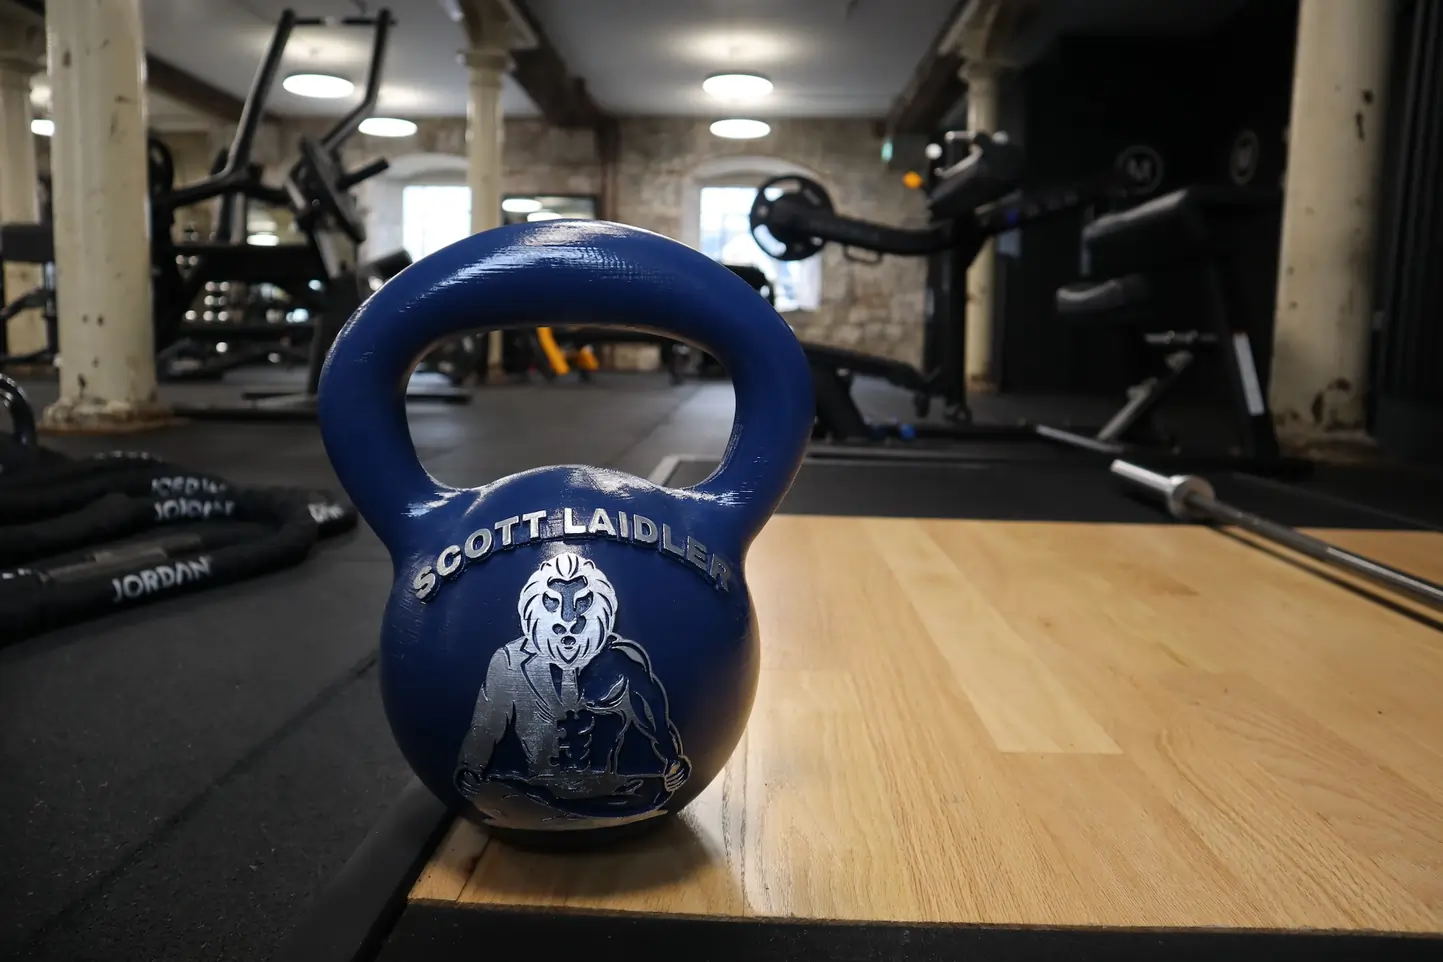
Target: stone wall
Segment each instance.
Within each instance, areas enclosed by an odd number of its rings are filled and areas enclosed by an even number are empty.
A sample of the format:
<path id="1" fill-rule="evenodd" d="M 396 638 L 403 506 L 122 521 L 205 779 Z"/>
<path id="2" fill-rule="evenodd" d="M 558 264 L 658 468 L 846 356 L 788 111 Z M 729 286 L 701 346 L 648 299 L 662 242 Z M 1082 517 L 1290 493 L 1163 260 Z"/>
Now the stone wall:
<path id="1" fill-rule="evenodd" d="M 690 175 L 703 162 L 726 156 L 771 157 L 814 170 L 839 210 L 852 216 L 894 224 L 920 225 L 926 221 L 923 198 L 907 188 L 880 161 L 880 143 L 868 121 L 828 120 L 774 120 L 772 135 L 755 141 L 729 141 L 710 135 L 707 121 L 682 118 L 639 118 L 622 121 L 617 183 L 617 213 L 619 220 L 682 239 L 685 204 L 695 201 Z M 886 258 L 879 265 L 859 264 L 846 260 L 840 247 L 831 244 L 823 251 L 822 298 L 818 311 L 789 313 L 785 316 L 802 338 L 891 356 L 914 363 L 920 363 L 924 301 L 925 260 Z"/>
<path id="2" fill-rule="evenodd" d="M 684 240 L 685 205 L 695 201 L 693 172 L 702 163 L 725 156 L 771 157 L 815 171 L 840 210 L 855 216 L 893 224 L 921 225 L 926 219 L 923 197 L 905 188 L 880 160 L 880 144 L 869 121 L 827 120 L 775 120 L 772 135 L 755 141 L 726 141 L 710 135 L 706 121 L 683 118 L 629 118 L 621 121 L 615 216 L 621 221 Z M 920 361 L 924 302 L 925 261 L 890 257 L 875 265 L 849 262 L 834 244 L 823 252 L 822 301 L 817 311 L 788 313 L 786 318 L 803 338 L 878 353 L 915 363 Z M 504 193 L 600 194 L 602 173 L 591 131 L 558 129 L 539 120 L 514 119 L 506 122 Z M 398 158 L 415 154 L 464 155 L 465 122 L 458 118 L 421 121 L 415 136 L 397 140 L 355 137 L 346 154 L 353 167 L 379 156 Z M 284 140 L 293 141 L 307 125 L 289 124 Z"/>

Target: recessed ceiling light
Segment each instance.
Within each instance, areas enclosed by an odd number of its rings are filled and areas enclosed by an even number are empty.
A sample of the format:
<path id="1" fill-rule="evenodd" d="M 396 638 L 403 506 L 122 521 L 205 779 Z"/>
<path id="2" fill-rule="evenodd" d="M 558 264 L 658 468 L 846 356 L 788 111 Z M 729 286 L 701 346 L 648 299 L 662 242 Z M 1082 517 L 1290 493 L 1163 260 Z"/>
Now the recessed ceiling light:
<path id="1" fill-rule="evenodd" d="M 33 134 L 40 136 L 49 137 L 54 134 L 55 126 L 53 120 L 45 118 L 36 118 L 31 120 L 31 130 Z"/>
<path id="2" fill-rule="evenodd" d="M 738 118 L 730 118 L 716 121 L 710 125 L 710 132 L 716 136 L 728 139 L 755 139 L 767 136 L 771 129 L 768 123 L 759 120 Z"/>
<path id="3" fill-rule="evenodd" d="M 536 222 L 562 219 L 564 215 L 550 210 L 538 210 L 527 215 L 528 222 Z"/>
<path id="4" fill-rule="evenodd" d="M 758 100 L 768 95 L 773 89 L 772 83 L 766 78 L 759 75 L 742 73 L 724 73 L 710 76 L 703 83 L 703 90 L 708 94 L 721 100 L 735 102 L 746 102 Z"/>
<path id="5" fill-rule="evenodd" d="M 312 73 L 300 73 L 287 76 L 283 82 L 283 88 L 290 93 L 300 96 L 321 99 L 337 99 L 349 96 L 354 91 L 354 83 L 340 76 Z"/>
<path id="6" fill-rule="evenodd" d="M 380 137 L 407 137 L 413 135 L 417 129 L 417 125 L 413 121 L 398 118 L 376 117 L 371 117 L 362 121 L 357 129 L 363 134 Z"/>
<path id="7" fill-rule="evenodd" d="M 541 211 L 543 206 L 541 202 L 533 198 L 523 197 L 504 198 L 501 205 L 503 211 L 518 214 L 529 214 Z"/>

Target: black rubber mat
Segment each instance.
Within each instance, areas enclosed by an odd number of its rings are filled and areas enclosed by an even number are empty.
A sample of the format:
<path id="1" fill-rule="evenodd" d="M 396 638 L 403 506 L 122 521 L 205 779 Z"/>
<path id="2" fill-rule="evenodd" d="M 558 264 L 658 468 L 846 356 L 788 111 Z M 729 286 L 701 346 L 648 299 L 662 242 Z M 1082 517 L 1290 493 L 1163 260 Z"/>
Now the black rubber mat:
<path id="1" fill-rule="evenodd" d="M 1152 962 L 1159 959 L 1193 962 L 1227 959 L 1236 962 L 1336 962 L 1364 958 L 1403 962 L 1433 958 L 1440 949 L 1437 940 L 1402 935 L 1362 933 L 1258 932 L 1203 929 L 1169 930 L 835 922 L 771 918 L 737 919 L 569 911 L 555 912 L 464 907 L 451 903 L 425 902 L 409 905 L 377 957 L 377 962 L 418 962 L 466 958 L 479 944 L 502 956 L 523 953 L 542 943 L 558 958 L 584 957 L 591 962 L 629 962 L 637 958 L 685 959 L 689 962 L 790 962 L 796 960 L 846 960 L 850 962 L 938 962 L 975 959 L 990 962 L 1045 962 L 1106 959 L 1110 962 Z"/>
<path id="2" fill-rule="evenodd" d="M 299 568 L 211 593 L 161 603 L 0 649 L 0 959 L 263 959 L 270 956 L 319 887 L 341 867 L 410 775 L 380 711 L 373 661 L 380 620 L 392 577 L 389 558 L 366 527 L 326 545 Z M 618 467 L 645 475 L 655 464 L 650 437 L 669 445 L 676 436 L 726 438 L 732 413 L 729 387 L 696 404 L 696 385 L 673 387 L 662 377 L 620 377 L 596 383 L 484 389 L 469 407 L 415 406 L 409 418 L 423 463 L 445 482 L 475 484 L 540 465 L 582 462 Z M 116 438 L 46 438 L 45 444 L 74 455 L 115 449 L 148 450 L 186 465 L 248 483 L 337 486 L 314 425 L 196 423 L 154 433 Z M 191 400 L 226 400 L 234 387 L 167 387 Z M 26 385 L 38 405 L 54 396 L 53 385 Z"/>
<path id="3" fill-rule="evenodd" d="M 1038 464 L 1026 459 L 947 462 L 875 462 L 839 459 L 808 460 L 780 509 L 794 514 L 959 518 L 1029 521 L 1157 523 L 1168 519 L 1156 505 L 1125 495 L 1100 461 L 1065 459 Z M 1425 503 L 1412 485 L 1382 483 L 1379 469 L 1330 467 L 1313 478 L 1297 482 L 1253 481 L 1224 474 L 1211 476 L 1221 499 L 1285 524 L 1300 527 L 1407 529 L 1429 527 L 1439 507 Z M 680 460 L 666 483 L 678 486 L 695 485 L 716 469 L 715 459 Z M 1359 498 L 1355 504 L 1344 500 L 1344 494 Z M 1367 484 L 1354 483 L 1366 474 Z"/>

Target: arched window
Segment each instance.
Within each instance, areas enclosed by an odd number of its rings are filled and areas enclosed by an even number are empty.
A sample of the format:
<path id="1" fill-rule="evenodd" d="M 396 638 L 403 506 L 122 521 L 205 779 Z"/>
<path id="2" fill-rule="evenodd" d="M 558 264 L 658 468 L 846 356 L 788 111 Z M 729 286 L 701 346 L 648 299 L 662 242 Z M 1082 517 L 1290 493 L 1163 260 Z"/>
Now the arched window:
<path id="1" fill-rule="evenodd" d="M 361 253 L 362 258 L 377 257 L 403 247 L 417 260 L 470 234 L 470 192 L 466 182 L 466 158 L 454 155 L 418 153 L 403 156 L 391 161 L 388 171 L 361 184 L 361 202 L 366 214 L 367 242 Z"/>
<path id="2" fill-rule="evenodd" d="M 821 181 L 815 171 L 774 157 L 740 156 L 711 159 L 691 170 L 685 183 L 682 231 L 682 241 L 723 263 L 755 265 L 772 281 L 778 312 L 817 310 L 821 292 L 821 256 L 802 261 L 784 262 L 773 260 L 754 242 L 747 218 L 758 188 L 766 181 L 776 176 L 797 175 Z"/>

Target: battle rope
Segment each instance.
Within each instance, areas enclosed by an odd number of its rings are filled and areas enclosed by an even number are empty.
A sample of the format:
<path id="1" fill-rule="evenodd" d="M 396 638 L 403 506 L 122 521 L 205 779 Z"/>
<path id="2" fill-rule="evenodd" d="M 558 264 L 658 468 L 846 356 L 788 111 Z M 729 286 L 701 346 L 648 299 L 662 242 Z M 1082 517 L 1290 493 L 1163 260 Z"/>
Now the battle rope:
<path id="1" fill-rule="evenodd" d="M 0 643 L 8 643 L 127 607 L 215 587 L 300 564 L 318 540 L 355 527 L 355 509 L 324 492 L 277 488 L 238 488 L 213 475 L 192 471 L 145 455 L 111 454 L 74 460 L 40 448 L 7 445 L 0 449 Z"/>

